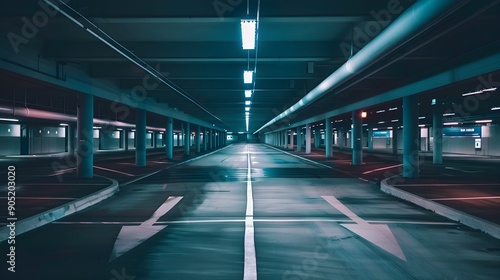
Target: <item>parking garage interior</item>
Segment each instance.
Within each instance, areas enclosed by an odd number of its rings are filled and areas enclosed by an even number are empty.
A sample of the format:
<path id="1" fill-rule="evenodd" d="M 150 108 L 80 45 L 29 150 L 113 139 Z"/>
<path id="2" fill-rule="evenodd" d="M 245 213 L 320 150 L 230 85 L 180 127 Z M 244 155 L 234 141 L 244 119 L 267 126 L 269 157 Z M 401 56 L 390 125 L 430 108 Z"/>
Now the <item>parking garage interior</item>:
<path id="1" fill-rule="evenodd" d="M 295 1 L 273 0 L 106 1 L 56 0 L 24 1 L 7 0 L 0 4 L 0 123 L 0 254 L 2 279 L 497 279 L 500 272 L 496 264 L 500 259 L 500 181 L 498 175 L 500 157 L 500 0 L 441 0 L 329 0 Z"/>

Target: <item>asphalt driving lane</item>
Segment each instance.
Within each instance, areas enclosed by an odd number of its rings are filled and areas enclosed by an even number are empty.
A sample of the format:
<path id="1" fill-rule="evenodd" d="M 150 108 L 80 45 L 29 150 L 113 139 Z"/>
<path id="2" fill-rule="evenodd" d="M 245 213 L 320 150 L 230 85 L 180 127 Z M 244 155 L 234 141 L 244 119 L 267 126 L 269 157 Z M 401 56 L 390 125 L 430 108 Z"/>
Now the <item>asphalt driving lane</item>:
<path id="1" fill-rule="evenodd" d="M 500 273 L 500 241 L 384 194 L 375 186 L 331 169 L 321 167 L 262 145 L 234 145 L 203 158 L 158 173 L 124 187 L 118 195 L 83 212 L 17 237 L 17 279 L 244 279 L 248 247 L 246 230 L 248 226 L 247 192 L 249 184 L 252 190 L 253 222 L 257 279 L 496 279 Z M 152 227 L 165 227 L 150 237 L 139 241 L 123 233 L 125 227 L 139 227 L 152 218 L 171 197 L 183 197 L 170 211 L 154 219 Z M 119 242 L 137 243 L 134 247 L 110 262 L 112 252 Z M 250 184 L 247 183 L 248 159 L 252 166 Z M 0 249 L 6 252 L 6 245 L 2 242 Z"/>

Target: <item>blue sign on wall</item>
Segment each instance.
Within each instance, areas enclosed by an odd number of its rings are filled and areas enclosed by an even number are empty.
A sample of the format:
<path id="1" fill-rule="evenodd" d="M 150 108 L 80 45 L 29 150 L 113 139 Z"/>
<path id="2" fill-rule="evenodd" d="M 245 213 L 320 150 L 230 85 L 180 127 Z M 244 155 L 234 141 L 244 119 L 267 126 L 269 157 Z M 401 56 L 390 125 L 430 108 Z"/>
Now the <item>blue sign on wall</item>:
<path id="1" fill-rule="evenodd" d="M 481 129 L 480 125 L 475 127 L 444 127 L 443 130 L 443 136 L 465 137 L 481 137 Z"/>
<path id="2" fill-rule="evenodd" d="M 378 138 L 389 138 L 390 136 L 390 131 L 386 130 L 388 131 L 373 131 L 373 137 Z"/>

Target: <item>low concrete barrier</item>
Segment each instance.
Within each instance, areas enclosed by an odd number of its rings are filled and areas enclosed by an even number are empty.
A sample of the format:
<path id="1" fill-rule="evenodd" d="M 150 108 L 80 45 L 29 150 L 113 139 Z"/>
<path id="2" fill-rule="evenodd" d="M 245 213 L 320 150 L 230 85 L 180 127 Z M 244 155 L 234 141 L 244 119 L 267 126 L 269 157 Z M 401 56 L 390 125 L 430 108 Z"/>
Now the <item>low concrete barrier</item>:
<path id="1" fill-rule="evenodd" d="M 500 225 L 498 225 L 480 218 L 471 215 L 463 212 L 438 203 L 423 198 L 390 185 L 387 182 L 390 178 L 382 180 L 380 189 L 386 193 L 412 203 L 452 220 L 459 222 L 470 227 L 484 232 L 496 238 L 500 239 Z"/>
<path id="2" fill-rule="evenodd" d="M 85 209 L 111 197 L 119 191 L 119 185 L 117 181 L 110 178 L 105 178 L 113 182 L 110 186 L 106 188 L 81 198 L 67 203 L 57 207 L 35 215 L 16 222 L 16 236 L 27 232 L 52 222 Z M 9 227 L 5 226 L 0 229 L 0 243 L 8 239 L 10 232 Z"/>

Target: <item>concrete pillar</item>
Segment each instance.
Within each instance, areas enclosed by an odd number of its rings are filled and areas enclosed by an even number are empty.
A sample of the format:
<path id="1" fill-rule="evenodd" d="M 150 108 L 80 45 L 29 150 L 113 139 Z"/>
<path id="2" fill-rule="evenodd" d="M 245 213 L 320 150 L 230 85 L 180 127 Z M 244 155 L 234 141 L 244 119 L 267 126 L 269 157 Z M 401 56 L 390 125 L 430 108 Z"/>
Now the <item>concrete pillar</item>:
<path id="1" fill-rule="evenodd" d="M 439 101 L 434 107 L 433 116 L 433 125 L 432 129 L 433 139 L 433 164 L 443 164 L 443 139 L 442 135 L 443 125 L 443 116 L 442 107 Z"/>
<path id="2" fill-rule="evenodd" d="M 190 154 L 190 150 L 191 142 L 190 144 L 191 139 L 190 134 L 190 123 L 188 122 L 185 123 L 184 146 L 184 152 L 185 156 L 189 156 Z"/>
<path id="3" fill-rule="evenodd" d="M 321 139 L 321 134 L 319 126 L 315 128 L 314 139 L 314 146 L 315 148 L 319 148 L 320 147 Z"/>
<path id="4" fill-rule="evenodd" d="M 75 124 L 72 123 L 68 125 L 67 135 L 68 139 L 68 151 L 69 155 L 74 155 L 75 153 L 75 128 L 76 130 Z"/>
<path id="5" fill-rule="evenodd" d="M 356 110 L 352 112 L 352 132 L 351 136 L 352 146 L 352 165 L 362 165 L 363 161 L 362 140 L 362 110 Z"/>
<path id="6" fill-rule="evenodd" d="M 306 154 L 310 154 L 311 152 L 311 129 L 310 124 L 306 124 L 306 129 L 305 136 L 306 146 L 305 151 L 306 149 Z"/>
<path id="7" fill-rule="evenodd" d="M 93 178 L 93 156 L 94 152 L 93 143 L 93 126 L 94 104 L 94 97 L 88 94 L 78 93 L 77 120 L 77 137 L 78 141 L 76 154 L 77 158 L 77 178 Z"/>
<path id="8" fill-rule="evenodd" d="M 208 134 L 207 140 L 209 140 L 209 145 L 211 151 L 214 147 L 213 138 L 213 130 L 211 129 L 209 129 Z"/>
<path id="9" fill-rule="evenodd" d="M 135 152 L 136 158 L 136 166 L 146 166 L 146 111 L 142 109 L 137 109 L 136 116 L 136 131 L 135 135 L 136 141 L 136 148 Z"/>
<path id="10" fill-rule="evenodd" d="M 338 132 L 338 145 L 339 149 L 343 148 L 344 146 L 344 131 L 341 129 L 339 129 Z"/>
<path id="11" fill-rule="evenodd" d="M 302 143 L 301 130 L 302 130 L 301 127 L 297 127 L 297 145 L 296 150 L 297 152 L 301 152 L 302 145 L 300 144 Z"/>
<path id="12" fill-rule="evenodd" d="M 368 131 L 368 151 L 372 152 L 373 150 L 373 128 L 369 128 Z"/>
<path id="13" fill-rule="evenodd" d="M 201 127 L 199 124 L 197 127 L 195 138 L 196 153 L 200 153 L 201 151 Z"/>
<path id="14" fill-rule="evenodd" d="M 203 132 L 204 130 L 203 135 L 203 151 L 205 152 L 207 151 L 208 139 L 208 131 L 206 127 L 204 127 Z"/>
<path id="15" fill-rule="evenodd" d="M 165 146 L 166 152 L 166 157 L 168 160 L 172 160 L 173 158 L 173 148 L 174 144 L 173 133 L 173 119 L 172 117 L 168 117 L 167 120 L 165 136 L 166 138 L 166 142 Z"/>
<path id="16" fill-rule="evenodd" d="M 332 158 L 333 156 L 332 150 L 333 142 L 333 133 L 332 126 L 330 118 L 327 118 L 325 121 L 325 154 L 326 158 Z"/>
<path id="17" fill-rule="evenodd" d="M 128 138 L 129 130 L 125 128 L 123 129 L 124 137 L 124 150 L 127 151 L 129 150 L 129 136 Z"/>
<path id="18" fill-rule="evenodd" d="M 284 145 L 283 145 L 285 149 L 288 148 L 288 141 L 289 140 L 288 136 L 289 138 L 288 134 L 288 130 L 285 130 L 284 133 Z"/>
<path id="19" fill-rule="evenodd" d="M 403 176 L 406 178 L 419 178 L 419 131 L 418 96 L 416 95 L 403 97 Z"/>

